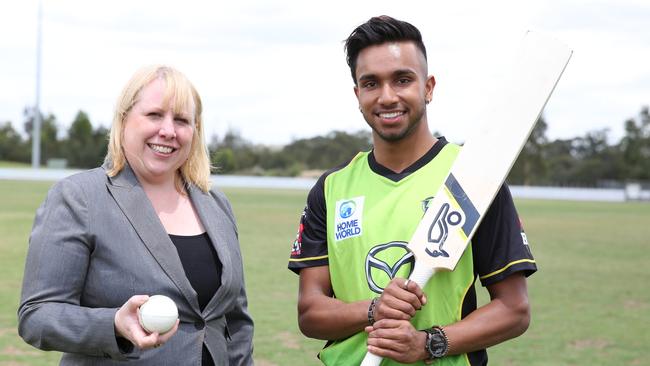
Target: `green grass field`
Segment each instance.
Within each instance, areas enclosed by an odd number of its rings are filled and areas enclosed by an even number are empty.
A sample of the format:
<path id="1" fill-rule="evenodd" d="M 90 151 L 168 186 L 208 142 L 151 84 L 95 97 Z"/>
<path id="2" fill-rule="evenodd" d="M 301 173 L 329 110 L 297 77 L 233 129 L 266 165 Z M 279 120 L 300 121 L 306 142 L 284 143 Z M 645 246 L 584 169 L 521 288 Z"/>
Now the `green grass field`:
<path id="1" fill-rule="evenodd" d="M 17 162 L 8 161 L 0 160 L 0 168 L 30 168 L 31 166 L 30 164 Z"/>
<path id="2" fill-rule="evenodd" d="M 516 202 L 540 270 L 528 281 L 534 319 L 528 331 L 521 337 L 490 349 L 490 365 L 647 365 L 649 360 L 650 284 L 650 204 L 636 203 L 620 204 L 521 200 Z M 229 189 L 227 193 L 233 205 L 238 220 L 245 267 L 250 310 L 255 320 L 255 359 L 257 365 L 317 365 L 316 355 L 323 342 L 304 338 L 296 326 L 297 277 L 286 269 L 288 255 L 306 195 L 304 191 Z M 35 210 L 45 195 L 51 183 L 0 181 L 0 365 L 51 365 L 57 363 L 59 355 L 53 352 L 41 352 L 22 342 L 16 331 L 16 315 L 27 243 Z"/>

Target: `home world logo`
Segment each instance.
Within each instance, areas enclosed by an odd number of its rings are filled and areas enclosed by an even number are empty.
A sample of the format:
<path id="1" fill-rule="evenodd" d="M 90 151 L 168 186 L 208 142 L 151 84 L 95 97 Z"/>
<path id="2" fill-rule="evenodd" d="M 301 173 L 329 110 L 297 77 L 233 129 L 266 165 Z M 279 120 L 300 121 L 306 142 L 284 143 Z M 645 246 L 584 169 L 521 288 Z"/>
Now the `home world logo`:
<path id="1" fill-rule="evenodd" d="M 366 197 L 361 196 L 355 198 L 340 200 L 336 202 L 335 231 L 335 240 L 339 241 L 350 238 L 360 236 L 362 233 L 362 221 L 364 198 Z"/>

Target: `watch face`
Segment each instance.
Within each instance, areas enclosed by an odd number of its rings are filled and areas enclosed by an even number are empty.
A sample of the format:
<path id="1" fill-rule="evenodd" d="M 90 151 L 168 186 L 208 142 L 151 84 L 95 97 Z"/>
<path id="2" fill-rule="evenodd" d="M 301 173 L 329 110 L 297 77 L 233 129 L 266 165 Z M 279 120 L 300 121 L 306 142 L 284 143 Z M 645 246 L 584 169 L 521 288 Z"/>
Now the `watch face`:
<path id="1" fill-rule="evenodd" d="M 447 352 L 448 344 L 446 338 L 439 329 L 435 328 L 431 330 L 431 332 L 428 341 L 428 350 L 431 358 L 440 358 L 445 356 Z"/>

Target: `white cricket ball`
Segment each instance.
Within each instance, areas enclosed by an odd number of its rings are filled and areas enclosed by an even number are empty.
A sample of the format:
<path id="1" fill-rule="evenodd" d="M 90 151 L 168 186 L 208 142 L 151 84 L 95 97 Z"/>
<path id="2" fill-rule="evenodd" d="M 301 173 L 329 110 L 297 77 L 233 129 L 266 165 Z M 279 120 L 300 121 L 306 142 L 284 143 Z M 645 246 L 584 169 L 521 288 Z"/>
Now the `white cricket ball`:
<path id="1" fill-rule="evenodd" d="M 178 310 L 174 302 L 169 297 L 162 295 L 154 295 L 149 298 L 149 300 L 140 306 L 138 310 L 138 316 L 140 324 L 148 333 L 158 332 L 160 334 L 167 332 L 173 327 L 178 317 Z"/>

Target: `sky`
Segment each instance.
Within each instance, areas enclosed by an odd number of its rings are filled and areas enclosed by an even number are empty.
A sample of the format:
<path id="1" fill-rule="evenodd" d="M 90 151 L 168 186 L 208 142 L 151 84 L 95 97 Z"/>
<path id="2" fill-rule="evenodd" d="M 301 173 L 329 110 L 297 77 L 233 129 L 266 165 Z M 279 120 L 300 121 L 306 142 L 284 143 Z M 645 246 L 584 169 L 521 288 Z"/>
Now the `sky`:
<path id="1" fill-rule="evenodd" d="M 255 0 L 219 1 L 115 0 L 111 1 L 43 0 L 40 110 L 55 115 L 61 130 L 67 129 L 80 109 L 87 113 L 94 125 L 109 127 L 117 95 L 130 76 L 143 65 L 166 64 L 181 70 L 194 84 L 203 98 L 207 141 L 232 129 L 256 144 L 279 145 L 337 130 L 352 132 L 368 128 L 358 112 L 351 76 L 345 60 L 343 41 L 355 27 L 375 15 L 386 14 L 410 22 L 421 30 L 429 57 L 429 72 L 438 80 L 428 110 L 429 128 L 446 136 L 450 141 L 463 141 L 472 125 L 481 119 L 481 108 L 500 81 L 499 66 L 507 63 L 527 29 L 541 32 L 566 42 L 575 52 L 543 114 L 548 124 L 547 136 L 552 139 L 580 137 L 591 131 L 609 129 L 610 144 L 622 138 L 624 121 L 637 116 L 642 107 L 650 104 L 650 4 L 647 0 L 591 1 L 584 0 L 474 1 L 393 1 L 375 0 L 345 1 Z M 37 36 L 38 0 L 0 2 L 0 123 L 10 121 L 22 132 L 24 107 L 36 105 Z"/>

